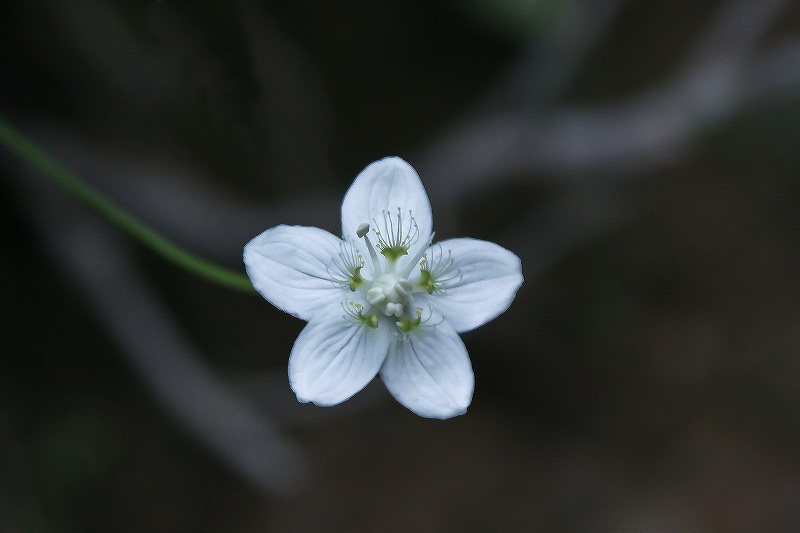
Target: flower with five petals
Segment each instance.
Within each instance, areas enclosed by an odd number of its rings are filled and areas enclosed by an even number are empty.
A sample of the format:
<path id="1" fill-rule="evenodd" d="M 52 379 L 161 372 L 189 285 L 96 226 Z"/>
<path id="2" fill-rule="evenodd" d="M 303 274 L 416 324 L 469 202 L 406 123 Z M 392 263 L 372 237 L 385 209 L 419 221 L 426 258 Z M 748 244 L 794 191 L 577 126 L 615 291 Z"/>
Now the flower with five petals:
<path id="1" fill-rule="evenodd" d="M 397 401 L 421 417 L 447 418 L 464 413 L 472 400 L 474 376 L 468 354 L 458 334 L 479 327 L 507 309 L 522 283 L 521 262 L 515 254 L 493 243 L 467 238 L 449 239 L 433 245 L 432 216 L 429 200 L 416 171 L 401 158 L 391 157 L 372 163 L 359 174 L 347 192 L 342 205 L 342 239 L 320 228 L 282 225 L 264 231 L 244 247 L 244 264 L 255 289 L 277 308 L 308 322 L 293 346 L 289 359 L 289 382 L 299 401 L 328 406 L 343 402 L 366 386 L 378 373 Z"/>

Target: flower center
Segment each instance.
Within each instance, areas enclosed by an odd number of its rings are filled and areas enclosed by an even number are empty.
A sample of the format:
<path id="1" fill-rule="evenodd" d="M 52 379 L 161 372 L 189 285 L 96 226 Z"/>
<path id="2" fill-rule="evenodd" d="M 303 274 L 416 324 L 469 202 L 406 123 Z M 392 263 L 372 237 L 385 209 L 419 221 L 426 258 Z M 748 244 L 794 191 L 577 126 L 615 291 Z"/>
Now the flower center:
<path id="1" fill-rule="evenodd" d="M 425 320 L 422 316 L 423 308 L 414 308 L 413 292 L 417 290 L 408 278 L 414 269 L 419 265 L 425 251 L 426 246 L 421 246 L 415 257 L 409 259 L 405 266 L 398 271 L 397 266 L 398 259 L 406 255 L 419 238 L 420 232 L 417 223 L 409 210 L 406 214 L 399 207 L 395 215 L 383 210 L 383 224 L 373 219 L 373 226 L 363 222 L 356 230 L 356 236 L 363 239 L 372 263 L 373 280 L 360 277 L 356 286 L 360 290 L 366 289 L 366 300 L 372 306 L 365 316 L 371 321 L 365 322 L 359 309 L 358 319 L 371 327 L 378 327 L 378 318 L 380 314 L 398 319 L 395 324 L 401 333 L 406 334 L 420 327 Z M 377 239 L 376 247 L 373 246 L 369 235 L 371 231 Z M 360 254 L 354 264 L 362 264 Z"/>
<path id="2" fill-rule="evenodd" d="M 367 301 L 371 304 L 379 309 L 387 316 L 392 316 L 401 317 L 413 302 L 413 298 L 412 294 L 413 288 L 412 284 L 405 278 L 401 277 L 394 273 L 387 273 L 381 275 L 374 280 L 367 292 Z"/>

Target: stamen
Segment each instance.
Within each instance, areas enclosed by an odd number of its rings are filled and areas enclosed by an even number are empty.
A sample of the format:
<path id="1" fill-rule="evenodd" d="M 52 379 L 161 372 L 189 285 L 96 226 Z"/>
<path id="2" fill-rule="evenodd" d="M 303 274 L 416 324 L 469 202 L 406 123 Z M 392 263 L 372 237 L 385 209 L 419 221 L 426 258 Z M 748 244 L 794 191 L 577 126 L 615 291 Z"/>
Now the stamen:
<path id="1" fill-rule="evenodd" d="M 365 316 L 363 312 L 363 305 L 354 302 L 350 302 L 346 306 L 344 302 L 340 302 L 340 304 L 345 313 L 342 318 L 348 319 L 348 317 L 359 324 L 363 324 L 373 329 L 378 328 L 378 319 L 377 315 L 368 312 Z"/>
<path id="2" fill-rule="evenodd" d="M 407 338 L 410 332 L 420 328 L 434 328 L 444 320 L 442 319 L 435 323 L 430 323 L 432 316 L 432 312 L 429 308 L 426 316 L 422 316 L 426 309 L 422 307 L 415 308 L 415 318 L 408 315 L 394 324 L 399 328 L 401 338 Z"/>
<path id="3" fill-rule="evenodd" d="M 459 284 L 463 278 L 463 276 L 460 269 L 452 270 L 455 261 L 452 257 L 452 251 L 448 250 L 447 257 L 445 258 L 441 245 L 437 245 L 428 249 L 420 264 L 421 269 L 420 284 L 424 290 L 430 294 L 434 292 L 443 293 Z M 427 254 L 431 254 L 429 258 Z"/>
<path id="4" fill-rule="evenodd" d="M 364 307 L 358 304 L 352 302 L 346 305 L 345 302 L 340 302 L 340 305 L 345 314 L 341 316 L 343 316 L 346 320 L 348 316 L 355 319 L 358 319 L 358 314 Z"/>
<path id="5" fill-rule="evenodd" d="M 396 217 L 387 211 L 382 211 L 383 217 L 383 223 L 382 225 L 373 219 L 374 231 L 378 239 L 376 246 L 380 253 L 394 264 L 401 256 L 407 255 L 409 248 L 415 243 L 419 236 L 419 227 L 410 210 L 408 212 L 408 222 L 404 227 L 402 210 L 398 207 Z"/>
<path id="6" fill-rule="evenodd" d="M 360 272 L 364 265 L 363 259 L 359 251 L 351 242 L 345 241 L 340 241 L 340 253 L 335 257 L 330 265 L 325 267 L 332 281 L 343 288 L 348 287 L 353 291 L 364 281 Z"/>
<path id="7" fill-rule="evenodd" d="M 364 239 L 373 264 L 373 272 L 375 277 L 380 276 L 383 272 L 375 250 L 372 245 L 369 239 L 368 234 L 370 227 L 368 223 L 362 223 L 358 228 L 356 232 L 359 237 Z"/>

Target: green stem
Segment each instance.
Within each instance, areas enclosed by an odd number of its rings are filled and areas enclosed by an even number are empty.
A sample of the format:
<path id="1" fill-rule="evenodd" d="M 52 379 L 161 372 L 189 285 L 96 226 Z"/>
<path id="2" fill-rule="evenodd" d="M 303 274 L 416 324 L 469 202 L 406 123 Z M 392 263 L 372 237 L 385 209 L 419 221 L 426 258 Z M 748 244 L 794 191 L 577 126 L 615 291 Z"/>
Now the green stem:
<path id="1" fill-rule="evenodd" d="M 55 161 L 46 153 L 0 118 L 0 142 L 10 150 L 75 197 L 98 212 L 120 228 L 166 259 L 202 277 L 234 289 L 249 292 L 255 291 L 248 277 L 240 272 L 225 268 L 200 258 L 181 248 L 154 231 L 119 207 L 105 196 L 95 190 L 68 170 Z"/>

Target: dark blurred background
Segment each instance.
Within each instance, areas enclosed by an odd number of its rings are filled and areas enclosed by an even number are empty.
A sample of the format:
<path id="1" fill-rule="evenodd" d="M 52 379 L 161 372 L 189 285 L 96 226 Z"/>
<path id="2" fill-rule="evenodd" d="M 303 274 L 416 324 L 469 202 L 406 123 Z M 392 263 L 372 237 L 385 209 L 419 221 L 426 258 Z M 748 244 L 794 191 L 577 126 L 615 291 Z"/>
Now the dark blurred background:
<path id="1" fill-rule="evenodd" d="M 0 158 L 0 530 L 9 532 L 468 531 L 800 531 L 800 3 L 774 0 L 678 1 L 657 0 L 213 1 L 10 0 L 0 21 L 0 114 L 68 167 L 167 237 L 204 257 L 241 270 L 241 248 L 252 236 L 277 223 L 314 225 L 338 232 L 341 197 L 358 171 L 383 155 L 401 155 L 417 168 L 431 197 L 438 239 L 468 235 L 497 242 L 521 256 L 526 280 L 511 308 L 497 320 L 464 336 L 477 375 L 474 402 L 466 415 L 444 422 L 418 418 L 395 402 L 378 381 L 344 405 L 327 409 L 297 404 L 286 382 L 286 358 L 303 324 L 258 298 L 218 286 L 179 270 L 86 209 L 3 148 Z"/>

